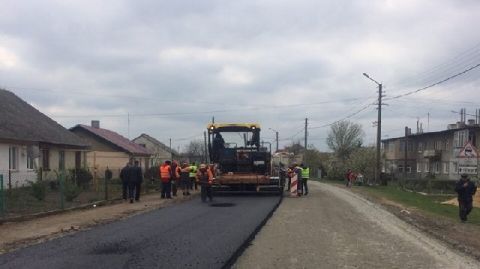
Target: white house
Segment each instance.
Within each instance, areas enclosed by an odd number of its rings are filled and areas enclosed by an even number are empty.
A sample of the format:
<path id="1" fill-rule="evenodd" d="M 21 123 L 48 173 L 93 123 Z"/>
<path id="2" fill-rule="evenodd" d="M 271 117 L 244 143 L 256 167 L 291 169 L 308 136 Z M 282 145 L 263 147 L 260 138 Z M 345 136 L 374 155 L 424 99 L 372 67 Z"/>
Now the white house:
<path id="1" fill-rule="evenodd" d="M 3 178 L 5 188 L 13 188 L 27 185 L 29 181 L 34 181 L 38 178 L 47 179 L 51 179 L 55 178 L 57 172 L 63 170 L 84 167 L 85 161 L 85 153 L 90 146 L 84 142 L 77 136 L 27 103 L 10 91 L 0 89 L 0 174 Z"/>

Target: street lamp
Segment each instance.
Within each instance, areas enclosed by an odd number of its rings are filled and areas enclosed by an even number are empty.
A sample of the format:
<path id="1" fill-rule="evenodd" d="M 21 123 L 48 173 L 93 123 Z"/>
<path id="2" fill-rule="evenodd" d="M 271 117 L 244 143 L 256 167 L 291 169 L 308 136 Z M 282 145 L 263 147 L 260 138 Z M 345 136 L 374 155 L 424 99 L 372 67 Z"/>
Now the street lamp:
<path id="1" fill-rule="evenodd" d="M 377 130 L 376 151 L 376 160 L 375 179 L 375 183 L 379 182 L 380 178 L 381 168 L 380 161 L 381 157 L 380 153 L 381 141 L 381 118 L 382 96 L 382 84 L 377 81 L 369 76 L 367 73 L 363 73 L 364 76 L 378 85 L 378 109 Z M 382 185 L 383 184 L 387 183 L 382 181 Z"/>
<path id="2" fill-rule="evenodd" d="M 270 128 L 268 129 L 274 132 L 275 132 L 276 136 L 276 152 L 278 152 L 279 148 L 279 132 L 272 128 Z"/>

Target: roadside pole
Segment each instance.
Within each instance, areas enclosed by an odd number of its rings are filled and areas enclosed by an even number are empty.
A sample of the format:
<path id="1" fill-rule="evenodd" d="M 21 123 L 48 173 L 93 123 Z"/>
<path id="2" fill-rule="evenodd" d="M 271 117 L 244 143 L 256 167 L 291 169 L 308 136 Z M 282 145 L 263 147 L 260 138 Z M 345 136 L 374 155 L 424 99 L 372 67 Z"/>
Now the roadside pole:
<path id="1" fill-rule="evenodd" d="M 64 208 L 64 201 L 65 183 L 65 176 L 63 172 L 61 173 L 60 174 L 59 179 L 60 197 L 60 207 L 62 211 Z"/>
<path id="2" fill-rule="evenodd" d="M 0 216 L 4 216 L 5 207 L 4 198 L 4 189 L 3 174 L 0 174 Z"/>

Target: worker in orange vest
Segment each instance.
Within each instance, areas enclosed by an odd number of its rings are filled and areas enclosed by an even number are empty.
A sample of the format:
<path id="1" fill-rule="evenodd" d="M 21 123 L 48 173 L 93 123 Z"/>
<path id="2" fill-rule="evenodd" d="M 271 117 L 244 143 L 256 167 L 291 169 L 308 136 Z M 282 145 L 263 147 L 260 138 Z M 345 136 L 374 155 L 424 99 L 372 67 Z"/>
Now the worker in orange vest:
<path id="1" fill-rule="evenodd" d="M 206 202 L 208 196 L 210 203 L 213 199 L 212 190 L 213 179 L 213 175 L 210 169 L 205 164 L 201 164 L 196 176 L 197 181 L 200 183 L 201 189 L 201 198 L 202 202 Z"/>
<path id="2" fill-rule="evenodd" d="M 159 170 L 160 174 L 161 184 L 161 198 L 163 199 L 168 198 L 166 199 L 171 199 L 171 162 L 168 160 L 161 165 Z"/>

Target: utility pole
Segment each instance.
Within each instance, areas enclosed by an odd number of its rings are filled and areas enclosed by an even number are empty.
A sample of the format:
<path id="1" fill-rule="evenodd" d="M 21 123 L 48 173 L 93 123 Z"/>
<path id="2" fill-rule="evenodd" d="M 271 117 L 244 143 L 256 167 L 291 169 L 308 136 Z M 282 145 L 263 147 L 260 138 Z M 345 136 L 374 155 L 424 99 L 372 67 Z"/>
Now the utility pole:
<path id="1" fill-rule="evenodd" d="M 303 161 L 306 166 L 307 164 L 307 145 L 308 129 L 308 118 L 305 118 L 305 132 L 304 137 L 305 135 L 304 140 L 305 138 L 304 144 L 305 142 L 304 146 L 305 148 L 304 159 Z"/>
<path id="2" fill-rule="evenodd" d="M 408 148 L 408 141 L 409 129 L 406 125 L 405 130 L 405 137 L 404 142 L 405 140 L 404 151 L 404 169 L 403 173 L 404 181 L 407 177 L 407 171 L 406 166 L 407 168 Z"/>
<path id="3" fill-rule="evenodd" d="M 375 182 L 379 182 L 381 179 L 381 119 L 382 99 L 382 85 L 380 82 L 378 85 L 378 104 L 377 127 L 377 131 L 376 152 L 376 163 L 375 178 Z M 386 181 L 385 183 L 382 179 L 382 185 L 386 185 Z"/>
<path id="4" fill-rule="evenodd" d="M 279 132 L 278 131 L 274 132 L 276 133 L 276 152 L 278 152 L 279 148 Z"/>
<path id="5" fill-rule="evenodd" d="M 169 147 L 171 156 L 171 160 L 173 163 L 173 157 L 172 144 L 172 140 L 173 139 L 169 138 Z"/>
<path id="6" fill-rule="evenodd" d="M 204 153 L 204 157 L 205 163 L 208 163 L 208 151 L 209 149 L 207 147 L 207 134 L 205 130 L 204 132 L 204 146 L 205 148 Z"/>
<path id="7" fill-rule="evenodd" d="M 377 106 L 378 113 L 377 124 L 376 157 L 375 179 L 375 183 L 378 183 L 380 180 L 382 185 L 386 185 L 387 184 L 386 180 L 382 180 L 381 177 L 381 123 L 381 108 L 382 110 L 383 85 L 372 78 L 366 73 L 363 73 L 364 76 L 378 85 L 378 108 Z"/>
<path id="8" fill-rule="evenodd" d="M 128 127 L 127 131 L 128 135 L 128 139 L 130 139 L 130 116 L 128 112 L 127 115 L 127 129 Z"/>

